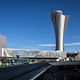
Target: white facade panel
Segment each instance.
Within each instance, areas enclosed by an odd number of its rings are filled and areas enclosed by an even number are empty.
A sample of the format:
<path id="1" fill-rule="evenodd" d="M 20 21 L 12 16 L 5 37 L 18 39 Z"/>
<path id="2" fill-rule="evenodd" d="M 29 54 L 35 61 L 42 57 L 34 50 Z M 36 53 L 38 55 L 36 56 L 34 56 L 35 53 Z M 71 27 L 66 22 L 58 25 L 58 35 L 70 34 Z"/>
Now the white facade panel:
<path id="1" fill-rule="evenodd" d="M 2 56 L 2 48 L 6 48 L 6 37 L 2 35 L 0 35 L 0 56 Z"/>

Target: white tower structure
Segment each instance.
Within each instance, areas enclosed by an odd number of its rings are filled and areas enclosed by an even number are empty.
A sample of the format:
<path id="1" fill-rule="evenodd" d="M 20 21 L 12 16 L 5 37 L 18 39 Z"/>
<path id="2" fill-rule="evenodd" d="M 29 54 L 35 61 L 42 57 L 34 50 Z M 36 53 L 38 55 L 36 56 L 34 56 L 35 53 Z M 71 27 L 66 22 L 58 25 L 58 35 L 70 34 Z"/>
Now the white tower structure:
<path id="1" fill-rule="evenodd" d="M 53 11 L 51 14 L 51 18 L 52 22 L 54 25 L 55 34 L 56 38 L 56 50 L 60 51 L 64 51 L 64 35 L 65 27 L 67 23 L 69 16 L 65 15 L 63 15 L 61 10 L 55 10 L 57 11 Z"/>

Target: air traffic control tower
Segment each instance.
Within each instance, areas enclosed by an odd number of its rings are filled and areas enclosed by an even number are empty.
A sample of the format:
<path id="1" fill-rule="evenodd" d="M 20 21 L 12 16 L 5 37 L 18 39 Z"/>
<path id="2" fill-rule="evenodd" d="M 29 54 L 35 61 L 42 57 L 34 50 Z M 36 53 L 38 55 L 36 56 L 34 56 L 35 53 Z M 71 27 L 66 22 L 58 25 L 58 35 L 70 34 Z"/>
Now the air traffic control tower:
<path id="1" fill-rule="evenodd" d="M 61 51 L 63 52 L 64 50 L 64 37 L 65 27 L 67 23 L 69 16 L 65 15 L 63 15 L 61 10 L 55 10 L 57 11 L 53 11 L 51 14 L 51 18 L 52 22 L 54 25 L 55 34 L 56 38 L 56 50 Z"/>

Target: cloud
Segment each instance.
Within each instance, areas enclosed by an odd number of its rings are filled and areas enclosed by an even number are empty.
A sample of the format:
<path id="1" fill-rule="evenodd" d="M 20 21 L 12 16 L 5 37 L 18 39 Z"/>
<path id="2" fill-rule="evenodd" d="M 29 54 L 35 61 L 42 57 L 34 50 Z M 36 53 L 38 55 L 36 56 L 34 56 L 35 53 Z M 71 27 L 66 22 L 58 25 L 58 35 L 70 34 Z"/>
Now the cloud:
<path id="1" fill-rule="evenodd" d="M 80 45 L 80 41 L 79 43 L 67 43 L 63 45 L 65 46 L 79 46 Z"/>
<path id="2" fill-rule="evenodd" d="M 50 47 L 54 46 L 55 47 L 57 45 L 53 44 L 40 44 L 40 46 Z"/>
<path id="3" fill-rule="evenodd" d="M 76 43 L 65 43 L 64 46 L 79 46 L 80 44 L 80 42 Z M 57 45 L 55 44 L 40 44 L 40 46 L 47 47 L 55 47 Z"/>

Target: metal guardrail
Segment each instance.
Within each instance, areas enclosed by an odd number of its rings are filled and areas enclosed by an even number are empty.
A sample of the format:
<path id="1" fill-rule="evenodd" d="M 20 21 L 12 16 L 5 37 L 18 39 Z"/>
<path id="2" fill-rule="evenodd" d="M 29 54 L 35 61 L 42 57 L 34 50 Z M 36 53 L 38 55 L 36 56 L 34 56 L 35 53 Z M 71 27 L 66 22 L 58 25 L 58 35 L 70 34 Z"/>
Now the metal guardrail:
<path id="1" fill-rule="evenodd" d="M 69 65 L 80 65 L 80 61 L 66 61 L 64 62 L 51 62 L 48 64 L 54 65 L 52 66 L 56 66 Z"/>

